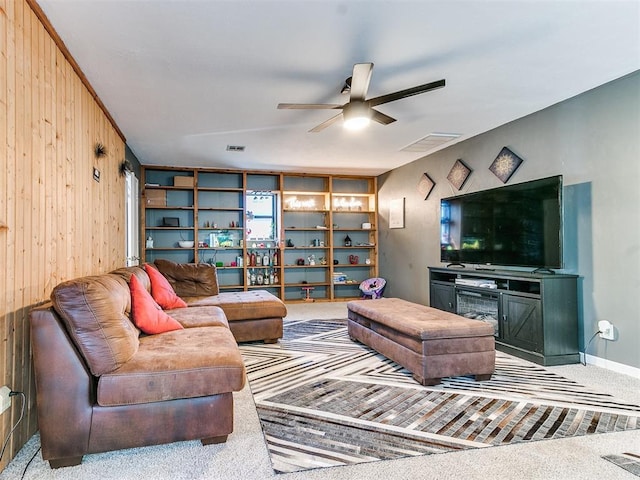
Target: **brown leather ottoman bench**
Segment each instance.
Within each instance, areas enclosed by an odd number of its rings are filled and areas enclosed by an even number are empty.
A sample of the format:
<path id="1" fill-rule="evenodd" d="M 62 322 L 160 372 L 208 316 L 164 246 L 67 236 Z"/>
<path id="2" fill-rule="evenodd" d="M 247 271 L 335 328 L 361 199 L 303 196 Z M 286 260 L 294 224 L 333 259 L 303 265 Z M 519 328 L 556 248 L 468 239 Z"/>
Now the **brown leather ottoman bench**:
<path id="1" fill-rule="evenodd" d="M 477 381 L 489 380 L 495 369 L 495 351 L 494 330 L 490 324 L 396 298 L 384 298 L 375 300 L 358 300 L 348 302 L 348 332 L 351 339 L 363 343 L 412 372 L 414 379 L 423 385 L 437 385 L 443 377 L 474 375 Z"/>

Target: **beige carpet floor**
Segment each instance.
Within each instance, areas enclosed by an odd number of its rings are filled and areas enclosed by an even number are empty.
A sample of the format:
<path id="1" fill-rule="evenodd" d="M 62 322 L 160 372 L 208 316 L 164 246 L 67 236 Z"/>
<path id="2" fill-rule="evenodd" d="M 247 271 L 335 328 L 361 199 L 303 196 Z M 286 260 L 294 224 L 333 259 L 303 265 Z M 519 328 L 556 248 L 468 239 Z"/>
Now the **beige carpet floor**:
<path id="1" fill-rule="evenodd" d="M 145 478 L 185 480 L 206 479 L 244 480 L 277 478 L 281 480 L 316 479 L 470 479 L 568 479 L 583 480 L 624 479 L 637 480 L 637 477 L 601 457 L 640 450 L 640 431 L 634 431 L 588 436 L 449 453 L 284 474 L 274 474 L 250 391 L 247 387 L 235 396 L 236 405 L 235 430 L 226 444 L 203 447 L 199 442 L 183 442 L 160 446 L 125 450 L 103 454 L 87 455 L 80 466 L 56 470 L 51 470 L 38 453 L 24 475 L 25 479 L 95 480 L 112 479 L 124 480 Z M 614 395 L 617 399 L 634 403 L 640 401 L 640 379 L 620 374 L 592 366 L 570 365 L 550 369 L 587 387 Z M 346 307 L 344 303 L 288 304 L 290 319 L 317 318 L 346 318 Z M 20 479 L 27 464 L 39 447 L 39 440 L 36 434 L 0 475 L 0 479 Z"/>

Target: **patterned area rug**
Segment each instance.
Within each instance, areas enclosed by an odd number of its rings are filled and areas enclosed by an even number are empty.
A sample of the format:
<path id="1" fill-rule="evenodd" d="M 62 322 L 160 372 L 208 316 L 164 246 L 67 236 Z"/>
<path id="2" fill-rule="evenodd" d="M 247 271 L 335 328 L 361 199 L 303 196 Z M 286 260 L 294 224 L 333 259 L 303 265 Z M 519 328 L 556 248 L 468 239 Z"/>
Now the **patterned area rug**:
<path id="1" fill-rule="evenodd" d="M 425 387 L 415 382 L 409 372 L 364 345 L 349 341 L 345 320 L 286 321 L 284 338 L 277 344 L 241 344 L 250 384 L 274 470 L 280 473 L 476 448 L 635 429 L 640 428 L 640 406 L 621 403 L 608 394 L 597 393 L 537 365 L 497 351 L 495 374 L 489 382 L 476 382 L 470 377 L 445 378 L 439 386 Z"/>
<path id="2" fill-rule="evenodd" d="M 640 477 L 640 455 L 630 452 L 626 452 L 620 455 L 607 455 L 602 457 L 638 477 Z"/>

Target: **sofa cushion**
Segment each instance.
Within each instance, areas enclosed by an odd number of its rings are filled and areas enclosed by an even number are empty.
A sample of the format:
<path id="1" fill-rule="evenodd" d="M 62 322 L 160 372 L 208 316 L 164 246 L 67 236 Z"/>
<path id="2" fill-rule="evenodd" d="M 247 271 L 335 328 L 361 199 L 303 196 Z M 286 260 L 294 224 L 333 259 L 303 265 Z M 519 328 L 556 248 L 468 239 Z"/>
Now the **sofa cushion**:
<path id="1" fill-rule="evenodd" d="M 110 274 L 97 276 L 88 276 L 64 282 L 54 288 L 51 297 L 54 308 L 63 320 L 68 332 L 85 359 L 92 374 L 98 376 L 115 370 L 130 359 L 138 351 L 139 341 L 139 332 L 131 322 L 127 315 L 130 308 L 130 293 L 128 285 L 121 276 Z"/>
<path id="2" fill-rule="evenodd" d="M 165 312 L 180 323 L 183 327 L 188 328 L 211 326 L 221 326 L 229 328 L 229 325 L 223 310 L 221 308 L 213 306 L 203 306 L 199 307 L 185 308 L 166 310 Z"/>
<path id="3" fill-rule="evenodd" d="M 184 299 L 185 297 L 218 295 L 219 291 L 217 279 L 217 272 L 215 266 L 204 264 L 180 264 L 164 259 L 156 259 L 154 263 L 160 272 L 166 277 L 173 288 L 176 294 Z"/>
<path id="4" fill-rule="evenodd" d="M 228 321 L 247 320 L 278 317 L 286 317 L 287 311 L 285 304 L 276 296 L 265 290 L 252 290 L 244 292 L 224 292 L 217 295 L 205 297 L 192 297 L 188 296 L 183 298 L 190 307 L 201 306 L 218 306 L 223 309 Z"/>
<path id="5" fill-rule="evenodd" d="M 131 294 L 132 311 L 131 317 L 135 325 L 146 334 L 157 334 L 184 328 L 181 324 L 164 312 L 152 297 L 150 293 L 144 288 L 136 276 L 132 275 L 129 283 Z"/>
<path id="6" fill-rule="evenodd" d="M 164 275 L 163 275 L 155 268 L 148 264 L 144 264 L 144 268 L 149 277 L 151 285 L 151 294 L 154 299 L 162 309 L 170 309 L 187 307 L 187 304 L 181 298 L 177 296 L 173 288 Z"/>
<path id="7" fill-rule="evenodd" d="M 138 352 L 125 364 L 115 371 L 103 376 L 99 379 L 97 391 L 97 401 L 102 406 L 128 405 L 202 396 L 242 390 L 245 380 L 245 369 L 242 357 L 233 336 L 227 327 L 214 327 L 189 328 L 141 338 Z"/>

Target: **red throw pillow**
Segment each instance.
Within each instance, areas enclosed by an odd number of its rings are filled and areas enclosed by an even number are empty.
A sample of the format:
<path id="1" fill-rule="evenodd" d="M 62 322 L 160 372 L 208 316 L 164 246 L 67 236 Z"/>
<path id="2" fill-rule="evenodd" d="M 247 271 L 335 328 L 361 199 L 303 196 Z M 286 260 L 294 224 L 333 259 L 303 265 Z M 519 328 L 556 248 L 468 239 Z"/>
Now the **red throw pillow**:
<path id="1" fill-rule="evenodd" d="M 163 309 L 185 308 L 187 305 L 175 292 L 173 288 L 166 278 L 158 270 L 145 263 L 144 267 L 150 279 L 151 287 L 151 294 L 153 298 L 158 304 Z"/>
<path id="2" fill-rule="evenodd" d="M 132 306 L 132 318 L 135 325 L 142 331 L 147 334 L 156 334 L 176 330 L 183 329 L 182 325 L 164 312 L 162 310 L 147 291 L 135 275 L 131 275 L 129 286 L 130 286 Z"/>

